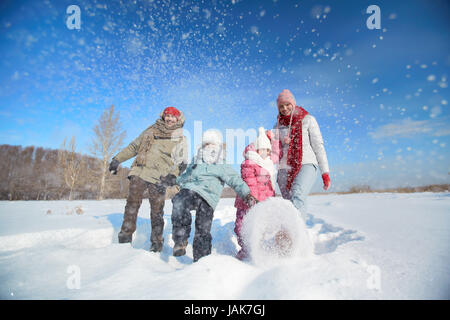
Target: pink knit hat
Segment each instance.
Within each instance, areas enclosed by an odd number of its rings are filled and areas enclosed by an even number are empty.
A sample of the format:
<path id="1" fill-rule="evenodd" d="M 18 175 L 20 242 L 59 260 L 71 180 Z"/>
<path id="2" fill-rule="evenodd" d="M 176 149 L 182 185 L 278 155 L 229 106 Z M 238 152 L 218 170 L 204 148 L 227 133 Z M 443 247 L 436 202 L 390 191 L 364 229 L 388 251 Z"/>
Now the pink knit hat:
<path id="1" fill-rule="evenodd" d="M 282 103 L 291 103 L 294 108 L 296 105 L 296 101 L 293 95 L 288 89 L 284 89 L 279 95 L 277 99 L 277 106 L 278 106 Z"/>

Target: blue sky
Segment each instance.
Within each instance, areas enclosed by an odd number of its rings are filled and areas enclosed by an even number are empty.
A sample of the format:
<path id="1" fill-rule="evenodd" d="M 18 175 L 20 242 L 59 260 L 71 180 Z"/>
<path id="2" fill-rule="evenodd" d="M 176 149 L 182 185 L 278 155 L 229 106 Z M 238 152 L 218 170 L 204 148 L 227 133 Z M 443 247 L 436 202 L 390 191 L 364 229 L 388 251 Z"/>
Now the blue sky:
<path id="1" fill-rule="evenodd" d="M 450 183 L 450 123 L 448 78 L 450 69 L 449 6 L 447 1 L 199 1 L 1 1 L 0 3 L 0 144 L 58 148 L 65 137 L 76 136 L 80 153 L 87 153 L 93 127 L 103 110 L 113 103 L 120 112 L 127 143 L 154 122 L 163 108 L 172 105 L 182 110 L 187 118 L 185 129 L 194 136 L 194 121 L 201 121 L 202 129 L 217 128 L 225 135 L 226 129 L 256 130 L 258 126 L 272 127 L 276 118 L 275 100 L 281 90 L 287 88 L 293 92 L 299 104 L 317 118 L 325 140 L 334 190 L 344 190 L 353 185 L 369 184 L 374 187 L 412 186 L 433 183 Z M 66 8 L 74 3 L 81 9 L 81 30 L 68 30 Z M 366 7 L 377 4 L 381 11 L 381 30 L 368 30 Z M 235 147 L 234 167 L 238 170 L 242 151 Z M 314 189 L 320 190 L 320 180 Z"/>

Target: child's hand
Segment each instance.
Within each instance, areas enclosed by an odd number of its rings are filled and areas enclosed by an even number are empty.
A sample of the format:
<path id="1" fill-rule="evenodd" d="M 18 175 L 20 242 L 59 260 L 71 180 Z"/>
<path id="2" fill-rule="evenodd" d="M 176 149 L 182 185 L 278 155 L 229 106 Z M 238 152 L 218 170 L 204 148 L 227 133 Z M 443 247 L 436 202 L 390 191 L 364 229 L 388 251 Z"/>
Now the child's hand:
<path id="1" fill-rule="evenodd" d="M 255 205 L 258 201 L 255 197 L 250 194 L 249 194 L 245 197 L 244 201 L 248 207 L 251 207 Z"/>
<path id="2" fill-rule="evenodd" d="M 283 138 L 284 144 L 290 144 L 290 142 L 291 140 L 289 136 L 286 136 Z"/>

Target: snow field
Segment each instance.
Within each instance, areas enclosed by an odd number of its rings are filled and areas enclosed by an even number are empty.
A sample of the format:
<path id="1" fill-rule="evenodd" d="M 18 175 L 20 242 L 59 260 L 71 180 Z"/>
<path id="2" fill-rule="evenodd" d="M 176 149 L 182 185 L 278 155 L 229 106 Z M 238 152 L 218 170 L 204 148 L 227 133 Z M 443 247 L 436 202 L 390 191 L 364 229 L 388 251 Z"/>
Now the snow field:
<path id="1" fill-rule="evenodd" d="M 171 201 L 166 201 L 165 212 L 164 247 L 161 253 L 149 253 L 150 222 L 148 201 L 144 201 L 140 210 L 132 245 L 117 243 L 117 234 L 121 226 L 125 200 L 85 201 L 32 201 L 0 202 L 0 298 L 5 299 L 449 299 L 449 264 L 450 194 L 421 193 L 417 194 L 368 194 L 311 196 L 306 231 L 314 246 L 314 254 L 287 258 L 242 262 L 233 257 L 239 249 L 234 231 L 235 210 L 232 199 L 222 199 L 215 213 L 212 227 L 213 245 L 212 254 L 192 264 L 192 241 L 194 230 L 194 219 L 186 257 L 172 257 L 171 220 Z M 78 216 L 73 209 L 80 205 L 84 213 Z"/>

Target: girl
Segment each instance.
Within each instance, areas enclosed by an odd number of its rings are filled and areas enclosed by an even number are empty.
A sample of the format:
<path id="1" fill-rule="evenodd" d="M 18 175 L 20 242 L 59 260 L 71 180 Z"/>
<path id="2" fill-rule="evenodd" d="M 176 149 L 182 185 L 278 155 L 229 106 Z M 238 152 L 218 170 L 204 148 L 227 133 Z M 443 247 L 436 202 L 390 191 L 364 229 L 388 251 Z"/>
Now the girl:
<path id="1" fill-rule="evenodd" d="M 246 182 L 250 189 L 251 194 L 259 201 L 263 201 L 269 197 L 275 196 L 275 168 L 274 164 L 278 163 L 279 159 L 279 141 L 272 138 L 272 133 L 269 131 L 266 132 L 262 126 L 258 130 L 258 136 L 255 142 L 248 145 L 243 153 L 245 159 L 241 165 L 241 177 Z M 239 244 L 241 248 L 236 257 L 241 260 L 246 258 L 248 254 L 245 244 L 240 233 L 242 225 L 242 221 L 249 208 L 247 204 L 237 195 L 235 202 L 235 206 L 237 210 L 234 230 L 237 235 Z"/>

